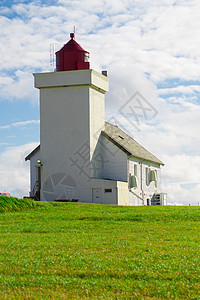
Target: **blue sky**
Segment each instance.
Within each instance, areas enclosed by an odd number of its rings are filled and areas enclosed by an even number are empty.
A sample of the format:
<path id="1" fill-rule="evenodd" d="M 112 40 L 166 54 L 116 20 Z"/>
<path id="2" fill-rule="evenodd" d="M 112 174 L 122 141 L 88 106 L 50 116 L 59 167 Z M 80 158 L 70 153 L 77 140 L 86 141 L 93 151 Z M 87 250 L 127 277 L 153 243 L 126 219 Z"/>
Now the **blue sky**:
<path id="1" fill-rule="evenodd" d="M 23 196 L 28 194 L 29 188 L 29 164 L 23 159 L 39 142 L 39 99 L 38 91 L 34 89 L 32 73 L 54 71 L 50 63 L 50 44 L 54 43 L 58 49 L 68 41 L 70 33 L 76 25 L 76 39 L 84 49 L 90 52 L 91 67 L 98 71 L 107 69 L 110 80 L 110 91 L 106 98 L 106 118 L 122 126 L 140 143 L 163 161 L 165 165 L 162 171 L 162 191 L 168 193 L 169 202 L 173 204 L 192 204 L 197 205 L 200 201 L 200 156 L 199 152 L 200 144 L 200 109 L 199 105 L 200 93 L 200 54 L 199 50 L 200 38 L 199 34 L 200 20 L 200 2 L 195 0 L 151 0 L 134 0 L 93 0 L 13 1 L 2 0 L 0 6 L 0 51 L 1 55 L 0 74 L 0 191 L 9 191 L 15 196 Z M 137 91 L 146 101 L 146 105 L 156 110 L 157 114 L 142 115 L 138 120 L 128 118 L 121 114 L 121 109 Z"/>

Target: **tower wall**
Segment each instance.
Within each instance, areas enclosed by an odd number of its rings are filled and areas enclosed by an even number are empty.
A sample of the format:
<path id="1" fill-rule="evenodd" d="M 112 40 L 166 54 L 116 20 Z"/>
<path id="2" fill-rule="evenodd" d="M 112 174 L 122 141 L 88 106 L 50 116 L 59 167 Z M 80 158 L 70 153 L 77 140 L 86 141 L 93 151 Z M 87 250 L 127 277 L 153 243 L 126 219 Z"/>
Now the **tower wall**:
<path id="1" fill-rule="evenodd" d="M 90 184 L 91 177 L 100 178 L 101 172 L 101 162 L 99 152 L 101 148 L 101 143 L 99 143 L 100 133 L 104 128 L 104 98 L 105 94 L 108 90 L 108 78 L 93 70 L 83 70 L 79 71 L 58 72 L 34 74 L 35 80 L 35 87 L 40 89 L 40 140 L 41 144 L 40 153 L 40 158 L 42 165 L 41 192 L 41 200 L 51 200 L 73 198 L 78 198 L 82 201 L 90 202 L 91 195 L 88 188 Z"/>

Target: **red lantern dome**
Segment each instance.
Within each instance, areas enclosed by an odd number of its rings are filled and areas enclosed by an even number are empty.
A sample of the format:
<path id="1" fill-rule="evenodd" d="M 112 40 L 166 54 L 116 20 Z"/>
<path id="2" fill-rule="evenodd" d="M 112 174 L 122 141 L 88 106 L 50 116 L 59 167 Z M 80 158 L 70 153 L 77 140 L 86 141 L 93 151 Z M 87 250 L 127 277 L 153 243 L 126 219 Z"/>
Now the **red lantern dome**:
<path id="1" fill-rule="evenodd" d="M 85 51 L 74 39 L 74 33 L 70 33 L 71 40 L 63 46 L 60 50 L 56 52 L 56 71 L 65 71 L 76 70 L 89 69 L 90 65 L 88 61 L 89 57 L 89 52 Z"/>

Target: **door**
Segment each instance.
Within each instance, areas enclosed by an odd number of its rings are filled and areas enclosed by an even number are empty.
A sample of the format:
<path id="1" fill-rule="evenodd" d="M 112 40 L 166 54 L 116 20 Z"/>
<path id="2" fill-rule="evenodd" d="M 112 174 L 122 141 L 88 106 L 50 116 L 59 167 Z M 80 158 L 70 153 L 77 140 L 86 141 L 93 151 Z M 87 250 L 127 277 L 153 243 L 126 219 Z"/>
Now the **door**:
<path id="1" fill-rule="evenodd" d="M 36 191 L 36 196 L 38 200 L 40 200 L 40 196 L 41 182 L 41 166 L 36 166 L 36 180 L 37 186 L 36 184 L 36 189 L 35 193 Z"/>
<path id="2" fill-rule="evenodd" d="M 102 203 L 102 189 L 100 188 L 93 188 L 92 191 L 93 203 L 103 204 Z"/>

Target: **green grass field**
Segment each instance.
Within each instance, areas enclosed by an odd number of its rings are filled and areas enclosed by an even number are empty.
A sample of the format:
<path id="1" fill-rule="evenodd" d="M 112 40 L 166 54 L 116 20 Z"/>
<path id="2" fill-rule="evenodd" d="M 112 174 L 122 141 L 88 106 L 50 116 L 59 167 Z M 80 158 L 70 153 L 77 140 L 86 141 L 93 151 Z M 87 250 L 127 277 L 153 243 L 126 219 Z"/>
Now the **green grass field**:
<path id="1" fill-rule="evenodd" d="M 0 257 L 0 299 L 200 299 L 200 207 L 124 207 L 70 203 L 39 203 L 26 200 L 9 199 L 13 204 L 9 204 L 9 200 L 0 198 Z"/>

